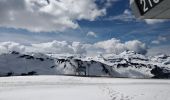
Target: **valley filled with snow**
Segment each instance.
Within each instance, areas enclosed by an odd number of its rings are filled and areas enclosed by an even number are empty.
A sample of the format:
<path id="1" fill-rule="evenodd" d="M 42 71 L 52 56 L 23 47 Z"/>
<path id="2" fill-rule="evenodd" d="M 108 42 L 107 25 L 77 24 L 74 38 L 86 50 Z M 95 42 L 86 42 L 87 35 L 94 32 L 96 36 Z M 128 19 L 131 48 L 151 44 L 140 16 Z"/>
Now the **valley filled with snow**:
<path id="1" fill-rule="evenodd" d="M 133 79 L 105 78 L 87 78 L 83 77 L 65 76 L 21 76 L 19 77 L 1 77 L 0 80 L 0 100 L 57 100 L 110 100 L 170 100 L 170 80 L 166 80 L 144 79 Z"/>

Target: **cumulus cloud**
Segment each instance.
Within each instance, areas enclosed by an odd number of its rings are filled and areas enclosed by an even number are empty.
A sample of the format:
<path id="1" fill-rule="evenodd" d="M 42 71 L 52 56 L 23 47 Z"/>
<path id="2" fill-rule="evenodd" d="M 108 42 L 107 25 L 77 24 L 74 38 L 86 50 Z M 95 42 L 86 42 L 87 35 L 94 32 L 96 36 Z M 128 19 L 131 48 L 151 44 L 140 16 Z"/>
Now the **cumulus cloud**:
<path id="1" fill-rule="evenodd" d="M 86 53 L 86 49 L 85 49 L 84 45 L 79 42 L 75 42 L 59 41 L 55 41 L 57 40 L 54 41 L 45 43 L 33 44 L 32 45 L 27 47 L 27 52 L 36 52 L 49 53 L 64 54 L 84 54 Z"/>
<path id="2" fill-rule="evenodd" d="M 148 52 L 147 55 L 151 56 L 163 54 L 170 55 L 170 45 L 164 45 L 160 46 L 156 46 L 149 49 L 148 48 Z"/>
<path id="3" fill-rule="evenodd" d="M 87 36 L 91 36 L 96 38 L 97 36 L 98 35 L 94 32 L 91 31 L 87 33 Z"/>
<path id="4" fill-rule="evenodd" d="M 22 45 L 18 43 L 12 42 L 3 42 L 1 43 L 0 44 L 0 53 L 6 53 L 11 51 L 24 52 L 25 52 L 25 46 Z"/>
<path id="5" fill-rule="evenodd" d="M 57 41 L 55 40 L 51 42 L 41 43 L 27 45 L 25 46 L 15 42 L 1 42 L 0 45 L 0 54 L 5 53 L 7 53 L 11 51 L 15 51 L 23 53 L 28 52 L 48 53 L 63 54 L 86 54 L 86 44 L 83 44 L 79 42 L 73 42 L 61 41 Z"/>
<path id="6" fill-rule="evenodd" d="M 24 29 L 35 32 L 40 32 L 45 31 L 43 32 L 59 31 L 63 31 L 67 29 L 75 29 L 79 27 L 77 20 L 83 20 L 81 19 L 92 21 L 94 21 L 97 17 L 102 16 L 106 14 L 106 10 L 105 8 L 99 9 L 95 2 L 97 0 L 0 0 L 0 26 L 2 27 L 19 28 Z"/>
<path id="7" fill-rule="evenodd" d="M 104 41 L 99 42 L 94 44 L 95 47 L 104 49 L 106 53 L 116 53 L 117 54 L 123 52 L 125 49 L 126 51 L 126 48 L 124 44 L 122 43 L 121 42 L 121 41 L 114 38 L 112 38 L 112 39 Z"/>
<path id="8" fill-rule="evenodd" d="M 126 50 L 129 50 L 134 51 L 138 53 L 144 54 L 147 52 L 147 48 L 145 44 L 137 40 L 130 41 L 124 42 L 124 43 L 117 39 L 113 38 L 112 39 L 104 41 L 102 41 L 92 44 L 85 44 L 78 42 L 74 42 L 60 41 L 56 41 L 56 40 L 51 42 L 43 43 L 32 44 L 25 46 L 22 45 L 18 43 L 12 42 L 4 42 L 0 43 L 0 50 L 3 54 L 4 53 L 11 51 L 26 52 L 36 52 L 47 53 L 64 54 L 82 54 L 95 55 L 101 53 L 112 53 L 117 54 L 121 53 Z"/>
<path id="9" fill-rule="evenodd" d="M 73 49 L 75 54 L 86 54 L 86 48 L 85 44 L 81 44 L 80 42 L 74 42 L 72 43 L 72 47 Z"/>
<path id="10" fill-rule="evenodd" d="M 137 53 L 146 54 L 147 50 L 147 46 L 143 43 L 141 41 L 137 40 L 128 41 L 124 43 L 117 39 L 113 38 L 112 39 L 104 41 L 99 42 L 94 44 L 95 47 L 104 49 L 106 53 L 114 53 L 118 54 L 126 50 L 129 50 L 137 52 Z"/>
<path id="11" fill-rule="evenodd" d="M 64 41 L 51 41 L 53 42 L 42 43 L 36 44 L 32 44 L 31 47 L 29 47 L 28 51 L 36 52 L 51 53 L 60 53 L 58 54 L 63 53 L 69 53 L 73 54 L 74 53 L 74 49 L 73 51 L 72 47 L 68 42 Z"/>
<path id="12" fill-rule="evenodd" d="M 146 44 L 141 42 L 142 41 L 136 40 L 131 41 L 125 42 L 125 47 L 126 45 L 127 50 L 134 51 L 138 53 L 145 54 L 147 53 L 147 48 Z"/>

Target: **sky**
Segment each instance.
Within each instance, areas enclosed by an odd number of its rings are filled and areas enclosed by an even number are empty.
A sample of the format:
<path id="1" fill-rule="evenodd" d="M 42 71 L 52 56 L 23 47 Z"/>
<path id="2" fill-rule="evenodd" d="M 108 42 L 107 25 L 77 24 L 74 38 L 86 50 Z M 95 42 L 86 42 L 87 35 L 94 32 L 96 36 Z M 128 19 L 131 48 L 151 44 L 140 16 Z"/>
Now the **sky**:
<path id="1" fill-rule="evenodd" d="M 153 19 L 139 20 L 134 17 L 129 4 L 129 0 L 9 0 L 1 0 L 0 3 L 0 50 L 3 51 L 17 50 L 20 51 L 32 51 L 30 50 L 45 52 L 45 51 L 57 53 L 87 53 L 91 54 L 96 53 L 120 53 L 126 50 L 132 50 L 142 54 L 153 55 L 164 53 L 166 54 L 170 54 L 170 21 L 161 19 Z"/>

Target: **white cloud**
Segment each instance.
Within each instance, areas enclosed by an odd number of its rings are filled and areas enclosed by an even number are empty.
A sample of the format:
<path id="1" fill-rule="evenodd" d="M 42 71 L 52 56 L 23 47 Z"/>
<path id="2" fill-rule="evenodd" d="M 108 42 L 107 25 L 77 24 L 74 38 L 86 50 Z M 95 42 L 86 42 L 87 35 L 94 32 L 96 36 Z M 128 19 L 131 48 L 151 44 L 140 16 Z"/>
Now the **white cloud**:
<path id="1" fill-rule="evenodd" d="M 87 33 L 87 36 L 92 36 L 96 38 L 97 38 L 97 34 L 94 32 L 91 31 Z"/>
<path id="2" fill-rule="evenodd" d="M 144 20 L 147 24 L 152 25 L 154 24 L 166 22 L 168 20 L 162 19 L 146 19 Z"/>
<path id="3" fill-rule="evenodd" d="M 111 7 L 114 3 L 114 2 L 121 1 L 119 0 L 95 0 L 100 4 L 98 5 L 102 5 L 103 8 L 107 8 Z"/>
<path id="4" fill-rule="evenodd" d="M 128 21 L 132 21 L 139 22 L 144 21 L 146 24 L 151 25 L 152 25 L 165 22 L 169 20 L 165 19 L 148 19 L 140 20 L 136 18 L 135 17 L 130 10 L 126 9 L 125 9 L 123 13 L 119 15 L 115 16 L 112 16 L 108 18 L 105 19 L 108 20 L 115 20 L 126 21 L 124 22 Z"/>
<path id="5" fill-rule="evenodd" d="M 12 51 L 23 52 L 25 52 L 25 46 L 22 45 L 18 43 L 12 42 L 3 42 L 1 43 L 0 44 L 0 53 L 4 53 Z"/>
<path id="6" fill-rule="evenodd" d="M 134 51 L 138 53 L 145 54 L 147 53 L 147 48 L 146 44 L 141 42 L 142 41 L 137 40 L 133 40 L 131 41 L 125 42 L 125 45 L 128 50 Z"/>
<path id="7" fill-rule="evenodd" d="M 52 31 L 63 31 L 67 29 L 75 29 L 79 27 L 78 23 L 75 21 L 80 20 L 84 19 L 92 21 L 96 19 L 97 17 L 102 16 L 106 14 L 106 10 L 105 8 L 101 9 L 98 9 L 97 4 L 96 6 L 95 0 L 49 0 L 49 4 L 46 0 L 1 0 L 0 3 L 0 26 L 2 27 L 19 28 L 24 29 L 35 32 L 39 32 L 43 31 L 47 32 Z"/>
<path id="8" fill-rule="evenodd" d="M 166 41 L 168 39 L 166 37 L 160 36 L 159 35 L 158 40 L 162 41 Z"/>
<path id="9" fill-rule="evenodd" d="M 104 49 L 106 52 L 107 53 L 119 53 L 123 52 L 126 48 L 124 44 L 122 43 L 121 42 L 121 41 L 114 38 L 112 38 L 112 39 L 104 41 L 99 42 L 94 44 L 95 47 Z"/>
<path id="10" fill-rule="evenodd" d="M 159 44 L 163 42 L 167 41 L 167 38 L 162 36 L 160 36 L 156 39 L 158 40 L 154 40 L 150 43 L 155 44 Z"/>
<path id="11" fill-rule="evenodd" d="M 135 19 L 134 15 L 132 15 L 131 11 L 127 9 L 125 9 L 123 13 L 119 15 L 115 16 L 112 16 L 106 19 L 107 20 L 115 20 L 128 21 L 135 21 Z"/>
<path id="12" fill-rule="evenodd" d="M 156 46 L 149 49 L 148 48 L 148 52 L 147 55 L 151 55 L 151 56 L 163 54 L 170 55 L 170 45 L 163 45 L 161 46 Z"/>
<path id="13" fill-rule="evenodd" d="M 105 7 L 109 7 L 113 5 L 113 2 L 119 1 L 121 0 L 104 0 L 106 1 L 105 6 Z"/>
<path id="14" fill-rule="evenodd" d="M 73 49 L 75 54 L 85 54 L 86 53 L 86 49 L 85 44 L 81 44 L 80 42 L 74 42 L 72 43 L 72 47 Z"/>
<path id="15" fill-rule="evenodd" d="M 22 45 L 18 43 L 12 42 L 1 42 L 0 45 L 0 49 L 1 53 L 9 52 L 10 51 L 27 52 L 35 52 L 48 53 L 65 54 L 82 54 L 95 55 L 101 53 L 113 53 L 117 54 L 121 53 L 126 50 L 131 50 L 136 52 L 139 53 L 145 54 L 147 50 L 147 48 L 144 43 L 141 42 L 137 40 L 129 41 L 128 41 L 124 43 L 117 39 L 113 38 L 112 39 L 104 41 L 102 41 L 92 44 L 83 44 L 79 42 L 74 42 L 60 41 L 56 41 L 56 40 L 51 42 L 43 43 L 32 44 L 25 46 Z"/>
<path id="16" fill-rule="evenodd" d="M 36 52 L 49 53 L 64 54 L 85 54 L 86 52 L 86 48 L 85 50 L 84 44 L 82 44 L 79 42 L 75 42 L 59 41 L 55 41 L 57 40 L 54 41 L 45 43 L 33 44 L 32 45 L 27 47 L 27 52 Z"/>
<path id="17" fill-rule="evenodd" d="M 126 50 L 129 50 L 137 52 L 137 53 L 146 54 L 147 50 L 147 46 L 143 43 L 137 40 L 129 41 L 128 41 L 124 43 L 123 44 L 120 40 L 113 38 L 112 39 L 104 41 L 99 42 L 94 44 L 95 47 L 104 49 L 106 53 L 114 53 L 118 54 Z"/>
<path id="18" fill-rule="evenodd" d="M 155 44 L 160 44 L 160 41 L 158 40 L 154 40 L 150 43 Z"/>
<path id="19" fill-rule="evenodd" d="M 9 52 L 8 51 L 7 48 L 3 47 L 5 46 L 0 46 L 0 54 L 5 53 Z"/>
<path id="20" fill-rule="evenodd" d="M 73 54 L 74 53 L 74 49 L 73 51 L 72 47 L 68 42 L 64 41 L 51 41 L 53 42 L 42 43 L 36 44 L 32 44 L 32 46 L 28 49 L 29 53 L 30 51 L 35 52 L 51 53 L 60 53 L 58 54 L 63 53 L 69 53 Z"/>
<path id="21" fill-rule="evenodd" d="M 73 42 L 61 41 L 57 41 L 55 40 L 51 42 L 42 43 L 32 44 L 25 46 L 15 42 L 0 42 L 0 54 L 5 53 L 12 51 L 15 51 L 23 53 L 26 52 L 35 52 L 48 53 L 65 54 L 86 54 L 86 44 L 82 44 L 79 42 Z"/>

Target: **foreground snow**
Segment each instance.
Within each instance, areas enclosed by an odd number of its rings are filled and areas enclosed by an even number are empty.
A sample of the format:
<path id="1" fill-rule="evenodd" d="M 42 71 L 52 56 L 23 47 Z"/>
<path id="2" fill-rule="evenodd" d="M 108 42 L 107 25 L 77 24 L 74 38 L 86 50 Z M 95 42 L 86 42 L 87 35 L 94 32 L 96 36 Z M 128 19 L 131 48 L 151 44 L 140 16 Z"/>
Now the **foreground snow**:
<path id="1" fill-rule="evenodd" d="M 102 78 L 87 78 L 83 77 L 63 76 L 33 76 L 25 77 L 27 76 L 24 76 L 20 77 L 1 77 L 0 80 L 0 100 L 170 100 L 170 80 L 159 80 L 147 79 L 149 80 L 143 79 L 145 80 L 137 79 L 124 79 Z"/>

